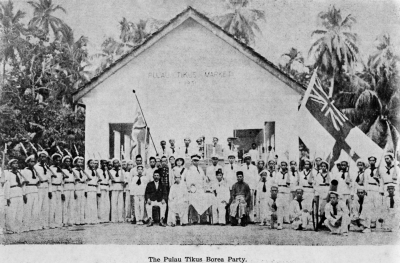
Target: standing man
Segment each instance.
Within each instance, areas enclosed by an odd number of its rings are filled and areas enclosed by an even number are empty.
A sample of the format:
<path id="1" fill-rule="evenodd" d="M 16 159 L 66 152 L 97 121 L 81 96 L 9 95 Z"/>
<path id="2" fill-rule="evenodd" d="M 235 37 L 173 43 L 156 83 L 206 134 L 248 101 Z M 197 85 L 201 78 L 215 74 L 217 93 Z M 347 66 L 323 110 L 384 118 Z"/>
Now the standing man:
<path id="1" fill-rule="evenodd" d="M 364 173 L 365 169 L 365 162 L 363 160 L 359 159 L 356 163 L 358 169 L 357 176 L 355 180 L 354 186 L 357 190 L 357 187 L 362 186 L 364 186 L 365 177 Z"/>
<path id="2" fill-rule="evenodd" d="M 314 196 L 315 190 L 314 192 L 313 182 L 312 165 L 310 160 L 308 159 L 304 159 L 304 167 L 303 171 L 299 174 L 299 186 L 302 187 L 303 191 L 304 204 L 311 209 L 311 207 Z"/>
<path id="3" fill-rule="evenodd" d="M 348 203 L 350 202 L 350 196 L 352 192 L 352 181 L 349 172 L 348 162 L 346 161 L 341 161 L 341 168 L 339 171 L 339 173 L 335 179 L 338 180 L 338 191 L 340 195 L 340 199 L 344 199 L 343 200 Z"/>
<path id="4" fill-rule="evenodd" d="M 86 200 L 85 196 L 86 188 L 86 182 L 87 178 L 83 171 L 84 161 L 83 157 L 77 156 L 73 159 L 73 164 L 76 166 L 72 169 L 75 177 L 75 213 L 74 211 L 75 219 L 75 224 L 79 225 L 83 225 L 86 224 L 84 215 L 85 211 L 85 206 Z"/>
<path id="5" fill-rule="evenodd" d="M 234 185 L 237 181 L 236 173 L 240 170 L 240 168 L 235 162 L 235 158 L 236 158 L 234 153 L 229 153 L 228 156 L 228 164 L 225 165 L 224 169 L 225 175 L 225 179 L 230 190 L 232 189 L 233 183 Z"/>
<path id="6" fill-rule="evenodd" d="M 277 173 L 276 182 L 278 187 L 278 191 L 280 203 L 280 208 L 278 208 L 282 211 L 278 211 L 283 215 L 283 220 L 286 224 L 290 222 L 289 217 L 290 203 L 292 199 L 292 198 L 289 187 L 290 187 L 290 176 L 288 173 L 288 166 L 287 161 L 282 160 L 284 161 L 281 161 L 281 168 L 279 172 Z"/>
<path id="7" fill-rule="evenodd" d="M 269 219 L 267 215 L 268 215 L 268 205 L 267 203 L 270 196 L 270 190 L 273 182 L 266 180 L 268 179 L 266 171 L 262 171 L 260 174 L 260 181 L 258 182 L 256 192 L 257 190 L 256 200 L 257 200 L 256 204 L 257 210 L 257 218 L 260 223 L 260 226 L 265 226 L 267 222 Z"/>
<path id="8" fill-rule="evenodd" d="M 190 158 L 190 157 L 193 153 L 192 147 L 190 146 L 191 140 L 189 137 L 186 137 L 184 140 L 184 146 L 182 146 L 181 151 L 181 155 L 184 156 L 186 157 L 184 158 Z"/>
<path id="9" fill-rule="evenodd" d="M 332 234 L 336 234 L 340 235 L 341 234 L 344 236 L 348 236 L 348 228 L 350 221 L 349 215 L 349 211 L 345 203 L 342 201 L 339 202 L 339 194 L 334 191 L 330 191 L 329 196 L 330 194 L 330 202 L 326 204 L 325 209 L 325 219 L 324 223 L 330 230 Z"/>
<path id="10" fill-rule="evenodd" d="M 109 195 L 110 187 L 110 180 L 107 160 L 102 159 L 100 163 L 100 168 L 98 171 L 101 181 L 99 186 L 98 203 L 98 215 L 99 221 L 100 223 L 104 223 L 109 222 L 110 212 L 110 199 Z"/>
<path id="11" fill-rule="evenodd" d="M 324 213 L 325 206 L 328 201 L 327 199 L 331 183 L 331 177 L 329 171 L 329 165 L 326 161 L 321 161 L 319 166 L 320 168 L 314 179 L 313 185 L 315 192 L 315 196 L 318 197 L 319 201 L 319 215 L 323 215 Z"/>
<path id="12" fill-rule="evenodd" d="M 228 206 L 230 195 L 229 187 L 227 186 L 226 181 L 223 177 L 223 173 L 222 168 L 216 171 L 216 179 L 213 184 L 214 184 L 212 188 L 216 197 L 215 202 L 216 203 L 212 206 L 213 210 L 212 215 L 213 213 L 213 221 L 214 225 L 220 224 L 221 225 L 225 225 L 226 223 L 226 217 L 225 219 L 226 211 L 226 206 Z"/>
<path id="13" fill-rule="evenodd" d="M 319 171 L 320 173 L 320 165 L 322 161 L 322 158 L 320 157 L 316 157 L 314 162 L 313 173 L 314 174 L 316 175 Z"/>
<path id="14" fill-rule="evenodd" d="M 118 223 L 123 222 L 124 220 L 123 212 L 124 208 L 123 196 L 124 184 L 124 179 L 123 172 L 120 168 L 120 161 L 115 158 L 111 161 L 113 162 L 113 167 L 114 167 L 110 172 L 111 176 L 111 188 L 110 186 L 111 194 L 111 222 Z"/>
<path id="15" fill-rule="evenodd" d="M 171 171 L 175 166 L 175 157 L 174 156 L 170 156 L 169 159 L 169 167 Z"/>
<path id="16" fill-rule="evenodd" d="M 51 156 L 52 164 L 49 168 L 51 174 L 51 178 L 49 182 L 49 196 L 50 200 L 49 205 L 49 227 L 53 229 L 54 228 L 62 227 L 62 213 L 63 203 L 61 197 L 63 193 L 63 182 L 64 176 L 62 171 L 60 167 L 62 155 L 55 153 Z"/>
<path id="17" fill-rule="evenodd" d="M 27 181 L 25 188 L 25 193 L 27 201 L 24 205 L 23 226 L 23 231 L 37 230 L 41 229 L 39 218 L 39 209 L 38 186 L 40 183 L 40 179 L 37 172 L 34 167 L 36 163 L 35 155 L 31 155 L 26 158 L 25 162 L 27 163 L 27 167 L 21 172 L 23 176 Z"/>
<path id="18" fill-rule="evenodd" d="M 251 163 L 251 157 L 249 154 L 245 154 L 244 157 L 244 163 L 241 168 L 243 172 L 244 180 L 244 182 L 246 182 L 250 188 L 250 196 L 251 198 L 249 204 L 248 203 L 249 209 L 249 222 L 253 223 L 255 218 L 254 204 L 255 200 L 255 192 L 257 184 L 259 180 L 258 172 L 256 166 Z"/>
<path id="19" fill-rule="evenodd" d="M 39 219 L 40 225 L 42 229 L 48 229 L 49 227 L 49 183 L 51 176 L 50 171 L 48 171 L 48 167 L 47 163 L 49 155 L 46 151 L 39 151 L 38 154 L 39 162 L 35 165 L 35 169 L 37 172 L 40 179 L 40 183 L 38 186 L 38 197 L 39 215 Z"/>
<path id="20" fill-rule="evenodd" d="M 394 157 L 393 153 L 387 152 L 384 156 L 385 163 L 385 167 L 381 167 L 379 171 L 378 172 L 381 179 L 381 185 L 380 192 L 384 194 L 384 186 L 389 184 L 393 184 L 395 187 L 395 192 L 398 192 L 397 179 L 397 178 L 400 174 L 400 172 L 399 167 L 394 166 Z"/>
<path id="21" fill-rule="evenodd" d="M 237 150 L 234 144 L 233 143 L 235 139 L 238 139 L 234 137 L 228 137 L 227 140 L 227 144 L 224 149 L 225 160 L 228 159 L 229 159 L 229 155 L 233 154 L 235 158 L 238 158 L 238 155 Z"/>
<path id="22" fill-rule="evenodd" d="M 237 175 L 237 182 L 232 187 L 231 195 L 229 203 L 230 203 L 230 213 L 232 226 L 237 226 L 239 219 L 241 226 L 246 226 L 247 221 L 246 219 L 248 212 L 251 200 L 251 195 L 250 188 L 248 184 L 244 182 L 243 177 L 243 172 L 238 170 Z"/>
<path id="23" fill-rule="evenodd" d="M 168 156 L 172 156 L 176 157 L 177 153 L 177 150 L 175 144 L 175 139 L 169 139 L 170 146 L 169 147 Z"/>
<path id="24" fill-rule="evenodd" d="M 289 173 L 290 181 L 290 191 L 292 195 L 292 199 L 293 199 L 297 196 L 296 191 L 297 187 L 298 189 L 299 181 L 299 174 L 296 161 L 292 160 L 291 162 L 290 160 L 290 169 Z M 303 196 L 303 193 L 302 194 Z"/>
<path id="25" fill-rule="evenodd" d="M 214 184 L 217 181 L 216 174 L 217 171 L 220 170 L 222 171 L 223 168 L 218 164 L 219 160 L 218 156 L 217 155 L 213 155 L 211 158 L 212 165 L 211 163 L 211 165 L 207 167 L 206 172 L 207 177 L 210 178 L 210 184 Z"/>
<path id="26" fill-rule="evenodd" d="M 75 209 L 76 203 L 75 182 L 75 178 L 74 173 L 72 169 L 72 157 L 68 155 L 63 157 L 62 162 L 64 165 L 64 169 L 62 169 L 64 177 L 63 191 L 61 195 L 61 198 L 63 202 L 63 226 L 72 226 L 75 222 Z"/>
<path id="27" fill-rule="evenodd" d="M 152 156 L 149 159 L 149 163 L 150 167 L 145 170 L 145 174 L 147 177 L 149 182 L 153 180 L 153 177 L 154 171 L 158 169 L 156 166 L 156 158 Z"/>
<path id="28" fill-rule="evenodd" d="M 400 223 L 400 209 L 399 211 L 400 206 L 400 202 L 399 193 L 395 194 L 395 185 L 393 184 L 388 184 L 387 187 L 386 185 L 388 194 L 384 199 L 384 203 L 383 212 L 380 217 L 380 221 L 384 222 L 383 223 L 383 229 L 390 232 L 393 231 L 399 231 Z"/>
<path id="29" fill-rule="evenodd" d="M 374 227 L 376 226 L 377 215 L 378 215 L 381 209 L 383 203 L 382 202 L 383 194 L 381 191 L 381 183 L 378 177 L 378 169 L 376 166 L 376 157 L 372 156 L 368 157 L 369 167 L 364 172 L 364 178 L 363 182 L 364 188 L 372 203 L 373 209 L 376 212 L 372 214 L 371 222 L 371 226 Z"/>
<path id="30" fill-rule="evenodd" d="M 250 149 L 248 153 L 249 153 L 250 156 L 252 161 L 251 163 L 254 165 L 256 165 L 256 160 L 258 160 L 260 158 L 259 153 L 258 149 L 257 151 L 257 147 L 256 143 L 252 143 L 252 149 Z"/>
<path id="31" fill-rule="evenodd" d="M 169 150 L 166 147 L 166 141 L 164 140 L 163 139 L 160 143 L 161 148 L 160 153 L 159 151 L 160 156 L 166 156 L 168 159 L 169 154 Z"/>
<path id="32" fill-rule="evenodd" d="M 87 224 L 97 224 L 98 222 L 97 195 L 99 188 L 99 183 L 102 181 L 95 168 L 94 160 L 90 159 L 87 161 L 88 166 L 85 174 L 87 175 L 87 188 L 86 190 L 87 192 L 85 210 L 85 219 Z"/>
<path id="33" fill-rule="evenodd" d="M 148 182 L 149 182 L 147 176 L 144 176 L 143 171 L 144 173 L 144 169 L 142 165 L 138 165 L 137 168 L 137 175 L 134 176 L 130 184 L 131 189 L 130 192 L 134 200 L 135 206 L 135 213 L 136 221 L 138 225 L 143 225 L 144 215 L 145 210 L 144 207 L 146 201 L 145 198 L 145 192 Z"/>
<path id="34" fill-rule="evenodd" d="M 7 207 L 5 216 L 5 225 L 6 233 L 18 233 L 22 232 L 23 224 L 23 211 L 24 202 L 26 198 L 23 185 L 25 180 L 21 174 L 18 170 L 18 159 L 11 159 L 8 163 L 10 170 L 4 172 L 5 180 L 4 191 L 4 195 L 6 202 Z"/>
<path id="35" fill-rule="evenodd" d="M 204 138 L 200 137 L 196 140 L 197 146 L 196 144 L 197 149 L 197 153 L 202 157 L 203 160 L 204 158 L 204 150 L 203 139 Z"/>
<path id="36" fill-rule="evenodd" d="M 165 227 L 164 218 L 167 206 L 166 200 L 168 197 L 166 188 L 160 180 L 160 174 L 158 170 L 155 170 L 153 177 L 153 181 L 147 184 L 145 192 L 146 208 L 147 214 L 149 217 L 149 221 L 147 226 L 149 227 L 153 225 L 153 206 L 158 206 L 160 209 L 160 226 Z"/>

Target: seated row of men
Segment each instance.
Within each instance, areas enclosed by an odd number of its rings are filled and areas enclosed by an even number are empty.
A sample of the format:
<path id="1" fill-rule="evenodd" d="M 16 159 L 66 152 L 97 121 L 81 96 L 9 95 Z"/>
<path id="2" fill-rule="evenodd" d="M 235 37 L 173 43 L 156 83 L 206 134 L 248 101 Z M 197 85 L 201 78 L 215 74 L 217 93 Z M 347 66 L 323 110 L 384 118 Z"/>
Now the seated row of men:
<path id="1" fill-rule="evenodd" d="M 383 186 L 391 185 L 395 188 L 395 177 L 391 171 L 392 167 L 393 155 L 387 154 L 388 175 L 392 177 L 390 183 L 386 174 L 380 176 L 374 168 L 375 157 L 369 158 L 370 167 L 365 171 L 365 162 L 358 161 L 359 171 L 356 181 L 352 182 L 347 162 L 342 162 L 336 175 L 329 172 L 329 164 L 322 161 L 316 163 L 316 169 L 313 170 L 311 161 L 307 160 L 303 171 L 298 171 L 295 160 L 290 162 L 290 170 L 286 161 L 281 161 L 279 168 L 274 160 L 269 160 L 267 169 L 262 161 L 257 162 L 257 167 L 251 164 L 251 158 L 248 154 L 244 156 L 244 164 L 240 166 L 236 162 L 234 154 L 228 156 L 229 163 L 223 167 L 218 164 L 218 157 L 213 156 L 211 165 L 204 171 L 199 165 L 200 156 L 196 154 L 191 157 L 192 164 L 187 170 L 184 165 L 185 158 L 169 159 L 170 166 L 167 158 L 150 158 L 150 168 L 144 169 L 141 156 L 136 156 L 136 168 L 131 161 L 120 164 L 119 160 L 101 160 L 99 168 L 97 160 L 88 160 L 86 169 L 83 169 L 83 157 L 60 156 L 57 152 L 51 156 L 52 166 L 47 165 L 49 155 L 44 151 L 38 153 L 40 163 L 36 163 L 35 155 L 26 158 L 27 168 L 19 171 L 17 160 L 13 159 L 9 161 L 10 170 L 5 173 L 4 195 L 6 202 L 6 228 L 9 233 L 66 226 L 76 224 L 132 221 L 142 225 L 145 220 L 150 227 L 153 222 L 152 218 L 153 206 L 160 207 L 160 225 L 175 225 L 177 216 L 181 224 L 186 224 L 189 218 L 195 220 L 212 206 L 213 224 L 226 224 L 225 216 L 226 212 L 232 217 L 228 220 L 235 226 L 240 220 L 241 226 L 253 221 L 271 225 L 271 215 L 275 212 L 279 213 L 278 229 L 282 228 L 283 222 L 295 224 L 297 229 L 309 227 L 312 200 L 316 196 L 320 197 L 320 215 L 325 213 L 331 181 L 338 180 L 338 197 L 350 206 L 357 192 L 363 187 L 371 206 L 370 224 L 374 224 L 378 221 L 387 198 L 382 191 Z M 389 212 L 399 215 L 393 207 L 398 206 L 399 201 L 390 202 Z M 302 201 L 298 208 L 295 202 L 298 198 L 300 190 Z"/>

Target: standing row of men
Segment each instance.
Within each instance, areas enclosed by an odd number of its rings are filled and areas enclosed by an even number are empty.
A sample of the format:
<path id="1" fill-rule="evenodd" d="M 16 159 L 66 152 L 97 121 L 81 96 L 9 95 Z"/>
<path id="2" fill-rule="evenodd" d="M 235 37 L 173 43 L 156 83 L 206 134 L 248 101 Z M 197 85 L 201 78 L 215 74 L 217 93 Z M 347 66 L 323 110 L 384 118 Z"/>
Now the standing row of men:
<path id="1" fill-rule="evenodd" d="M 131 221 L 138 224 L 147 222 L 150 227 L 153 223 L 153 207 L 159 207 L 160 226 L 186 224 L 189 218 L 194 223 L 211 208 L 214 224 L 226 224 L 226 212 L 230 217 L 231 223 L 245 225 L 252 222 L 273 226 L 277 222 L 277 229 L 282 229 L 283 223 L 292 223 L 295 229 L 307 229 L 310 225 L 311 208 L 312 200 L 318 197 L 320 214 L 325 216 L 324 225 L 333 229 L 338 226 L 337 213 L 334 207 L 340 207 L 352 220 L 348 220 L 345 215 L 340 221 L 344 226 L 346 222 L 358 222 L 358 227 L 370 228 L 380 222 L 393 229 L 397 219 L 390 223 L 388 218 L 398 218 L 398 190 L 397 181 L 398 167 L 393 167 L 393 154 L 387 154 L 385 158 L 387 171 L 381 174 L 375 166 L 376 157 L 369 157 L 369 165 L 360 159 L 357 163 L 359 170 L 355 180 L 353 175 L 349 174 L 348 164 L 345 160 L 337 166 L 337 170 L 330 172 L 329 164 L 317 159 L 314 167 L 310 160 L 305 161 L 304 170 L 298 171 L 296 162 L 281 161 L 278 166 L 275 160 L 270 160 L 267 168 L 262 160 L 253 165 L 250 154 L 244 155 L 244 164 L 238 165 L 234 152 L 228 153 L 228 163 L 222 167 L 217 156 L 212 156 L 212 164 L 204 170 L 199 164 L 201 156 L 195 154 L 191 156 L 192 165 L 187 169 L 184 164 L 187 159 L 170 157 L 150 158 L 147 170 L 143 165 L 141 156 L 136 156 L 136 167 L 132 161 L 124 162 L 117 160 L 88 160 L 86 170 L 82 157 L 62 156 L 56 152 L 50 157 L 52 165 L 47 165 L 49 157 L 47 151 L 38 152 L 39 163 L 33 155 L 26 158 L 26 168 L 19 171 L 17 160 L 12 159 L 8 162 L 10 169 L 4 174 L 5 228 L 9 233 L 84 224 Z M 334 206 L 335 200 L 330 191 L 333 181 L 337 181 L 337 190 L 332 192 L 339 200 L 339 206 Z M 382 218 L 388 211 L 396 216 Z M 382 190 L 388 187 L 392 189 L 385 194 Z M 363 219 L 368 210 L 368 219 Z M 366 201 L 360 206 L 359 200 Z M 363 199 L 361 192 L 368 197 Z M 353 211 L 352 218 L 349 211 Z"/>

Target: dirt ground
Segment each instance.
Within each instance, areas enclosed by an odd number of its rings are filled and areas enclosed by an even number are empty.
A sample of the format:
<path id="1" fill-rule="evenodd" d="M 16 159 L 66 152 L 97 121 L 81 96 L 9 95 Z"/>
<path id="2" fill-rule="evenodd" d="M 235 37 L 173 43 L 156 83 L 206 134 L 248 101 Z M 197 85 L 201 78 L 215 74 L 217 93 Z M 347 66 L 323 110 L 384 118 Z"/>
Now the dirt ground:
<path id="1" fill-rule="evenodd" d="M 293 245 L 320 246 L 343 245 L 392 245 L 399 244 L 400 237 L 399 233 L 374 231 L 370 233 L 365 234 L 357 232 L 350 232 L 348 237 L 342 236 L 330 235 L 329 231 L 296 231 L 289 229 L 289 225 L 284 225 L 284 229 L 279 231 L 274 229 L 272 230 L 265 226 L 249 225 L 245 227 L 237 226 L 222 226 L 200 225 L 169 227 L 161 227 L 155 224 L 152 228 L 145 225 L 134 225 L 126 223 L 112 224 L 108 224 L 78 226 L 56 229 L 35 231 L 18 234 L 0 236 L 0 243 L 6 244 L 121 244 L 144 245 Z"/>

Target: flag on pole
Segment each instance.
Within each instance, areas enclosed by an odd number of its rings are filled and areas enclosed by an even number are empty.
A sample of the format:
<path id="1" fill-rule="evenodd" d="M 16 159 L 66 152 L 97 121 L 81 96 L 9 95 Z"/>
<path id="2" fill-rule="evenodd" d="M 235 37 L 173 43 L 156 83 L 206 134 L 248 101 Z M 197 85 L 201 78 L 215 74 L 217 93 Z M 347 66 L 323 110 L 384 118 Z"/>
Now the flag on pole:
<path id="1" fill-rule="evenodd" d="M 138 135 L 142 129 L 146 128 L 146 126 L 147 126 L 145 122 L 142 114 L 138 106 L 136 109 L 134 115 L 135 116 L 134 118 L 131 136 L 131 141 L 132 141 L 131 145 L 131 149 L 130 151 L 132 155 L 132 153 L 138 145 Z"/>
<path id="2" fill-rule="evenodd" d="M 299 110 L 299 123 L 298 128 L 299 136 L 303 142 L 307 145 L 311 152 L 315 153 L 316 157 L 323 157 L 324 153 L 330 152 L 330 167 L 332 168 L 335 161 L 340 160 L 350 161 L 349 164 L 354 168 L 356 167 L 355 162 L 360 158 L 365 160 L 370 156 L 382 156 L 383 150 L 357 127 L 352 124 L 343 113 L 338 110 L 334 105 L 334 103 L 324 91 L 318 78 L 315 70 L 306 91 Z"/>

